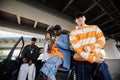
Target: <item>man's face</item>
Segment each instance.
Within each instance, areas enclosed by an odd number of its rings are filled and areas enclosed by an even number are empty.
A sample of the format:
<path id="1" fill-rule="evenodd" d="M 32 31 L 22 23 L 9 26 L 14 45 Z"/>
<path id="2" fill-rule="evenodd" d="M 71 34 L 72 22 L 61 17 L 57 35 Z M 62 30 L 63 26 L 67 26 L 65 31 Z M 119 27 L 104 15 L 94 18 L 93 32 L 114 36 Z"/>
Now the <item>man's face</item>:
<path id="1" fill-rule="evenodd" d="M 61 32 L 61 30 L 54 30 L 55 35 L 57 35 L 58 36 Z"/>
<path id="2" fill-rule="evenodd" d="M 31 45 L 35 45 L 36 41 L 31 41 Z"/>
<path id="3" fill-rule="evenodd" d="M 85 20 L 86 20 L 85 16 L 80 16 L 80 17 L 75 19 L 75 21 L 78 25 L 85 24 Z"/>

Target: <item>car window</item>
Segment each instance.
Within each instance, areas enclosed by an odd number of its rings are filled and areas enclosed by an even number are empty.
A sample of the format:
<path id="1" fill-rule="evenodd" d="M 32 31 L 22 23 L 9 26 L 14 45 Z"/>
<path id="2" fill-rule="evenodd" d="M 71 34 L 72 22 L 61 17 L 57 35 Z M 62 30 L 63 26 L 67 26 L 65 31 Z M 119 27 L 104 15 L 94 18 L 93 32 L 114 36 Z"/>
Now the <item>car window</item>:
<path id="1" fill-rule="evenodd" d="M 9 55 L 10 50 L 0 50 L 0 63 L 2 61 L 6 58 L 7 58 L 8 53 Z M 11 59 L 14 60 L 15 60 L 18 55 L 19 55 L 20 49 L 16 49 L 13 54 L 13 55 Z"/>
<path id="2" fill-rule="evenodd" d="M 11 60 L 16 60 L 16 59 L 19 55 L 22 47 L 23 45 L 22 41 L 20 41 L 13 53 L 12 58 L 11 56 Z"/>
<path id="3" fill-rule="evenodd" d="M 5 58 L 8 58 L 8 55 L 10 60 L 16 60 L 16 59 L 19 56 L 22 47 L 23 47 L 23 44 L 25 44 L 23 43 L 23 38 L 22 37 L 19 40 L 14 40 L 14 42 L 12 41 L 11 45 L 9 45 L 9 43 L 4 43 L 3 48 L 0 48 L 0 62 L 3 61 Z M 4 47 L 4 45 L 6 45 L 6 47 Z M 17 44 L 16 44 L 17 43 Z M 7 45 L 8 45 L 8 46 Z M 16 45 L 16 46 L 15 46 Z M 9 46 L 9 47 L 8 47 Z"/>
<path id="4" fill-rule="evenodd" d="M 0 63 L 2 61 L 7 57 L 8 53 L 7 52 L 11 51 L 9 50 L 0 50 Z"/>

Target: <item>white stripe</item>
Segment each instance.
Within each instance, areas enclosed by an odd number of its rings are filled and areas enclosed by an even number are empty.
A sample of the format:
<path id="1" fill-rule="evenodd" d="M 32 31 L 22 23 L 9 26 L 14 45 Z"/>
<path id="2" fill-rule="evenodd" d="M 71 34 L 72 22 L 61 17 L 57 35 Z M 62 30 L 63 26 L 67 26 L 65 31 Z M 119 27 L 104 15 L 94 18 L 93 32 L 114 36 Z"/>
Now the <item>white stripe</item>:
<path id="1" fill-rule="evenodd" d="M 105 50 L 102 49 L 101 51 L 103 55 L 103 58 L 106 58 L 106 55 Z"/>
<path id="2" fill-rule="evenodd" d="M 80 54 L 75 53 L 74 56 L 74 58 L 82 58 L 80 55 Z"/>
<path id="3" fill-rule="evenodd" d="M 81 45 L 85 45 L 89 44 L 94 43 L 96 42 L 96 38 L 94 37 L 90 38 L 89 38 L 81 40 L 77 43 L 73 45 L 72 45 L 74 49 L 75 49 L 81 46 Z"/>
<path id="4" fill-rule="evenodd" d="M 70 36 L 70 41 L 73 40 L 77 39 L 76 38 L 75 36 Z"/>
<path id="5" fill-rule="evenodd" d="M 101 33 L 102 32 L 100 28 L 97 27 L 97 33 Z"/>
<path id="6" fill-rule="evenodd" d="M 100 48 L 100 45 L 96 43 L 95 46 L 95 48 Z"/>
<path id="7" fill-rule="evenodd" d="M 87 60 L 89 55 L 90 54 L 86 52 L 82 52 L 81 54 L 80 52 L 80 56 L 85 59 Z"/>
<path id="8" fill-rule="evenodd" d="M 96 30 L 96 26 L 94 26 L 90 28 L 86 28 L 78 30 L 77 30 L 74 32 L 72 32 L 72 35 L 83 34 L 84 32 L 84 34 L 89 32 L 94 31 Z"/>
<path id="9" fill-rule="evenodd" d="M 104 36 L 98 39 L 99 40 L 100 40 L 104 42 L 105 45 L 105 37 Z"/>

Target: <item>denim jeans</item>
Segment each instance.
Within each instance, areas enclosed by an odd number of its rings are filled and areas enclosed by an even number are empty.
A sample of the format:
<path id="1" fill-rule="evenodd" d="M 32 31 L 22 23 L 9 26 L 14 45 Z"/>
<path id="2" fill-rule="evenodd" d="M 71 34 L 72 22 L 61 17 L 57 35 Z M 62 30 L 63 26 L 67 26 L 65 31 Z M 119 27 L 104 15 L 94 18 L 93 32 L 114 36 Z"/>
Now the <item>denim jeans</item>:
<path id="1" fill-rule="evenodd" d="M 102 67 L 101 70 L 102 68 L 102 72 L 104 79 L 105 80 L 112 80 L 111 76 L 108 69 L 108 66 L 104 61 L 101 66 Z"/>
<path id="2" fill-rule="evenodd" d="M 76 61 L 75 69 L 76 77 L 77 79 L 75 80 L 92 80 L 92 76 L 94 72 L 97 67 L 98 64 L 96 63 L 90 63 L 86 61 Z M 108 70 L 108 67 L 106 63 L 104 61 L 101 65 L 101 66 L 102 71 L 101 69 L 102 73 L 103 76 L 102 76 L 100 80 L 104 80 L 102 79 L 103 77 L 104 79 L 105 80 L 112 80 Z"/>

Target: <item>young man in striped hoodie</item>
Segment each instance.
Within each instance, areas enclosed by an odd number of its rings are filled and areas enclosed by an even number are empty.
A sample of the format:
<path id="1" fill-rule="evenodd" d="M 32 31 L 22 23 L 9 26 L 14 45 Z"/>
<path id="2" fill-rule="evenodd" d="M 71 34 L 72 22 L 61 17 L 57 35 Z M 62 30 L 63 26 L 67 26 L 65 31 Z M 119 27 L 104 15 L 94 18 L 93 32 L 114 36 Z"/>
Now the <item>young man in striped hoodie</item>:
<path id="1" fill-rule="evenodd" d="M 86 25 L 85 23 L 86 19 L 85 14 L 81 13 L 78 13 L 75 18 L 75 21 L 77 24 L 76 28 L 71 31 L 69 37 L 70 35 L 70 42 L 75 52 L 74 56 L 74 60 L 76 60 L 75 70 L 76 74 L 77 80 L 90 80 L 92 79 L 92 75 L 94 72 L 98 64 L 103 64 L 100 66 L 104 69 L 102 76 L 103 74 L 104 80 L 112 80 L 111 79 L 110 74 L 109 74 L 106 63 L 104 62 L 105 54 L 104 54 L 100 51 L 104 48 L 105 42 L 105 38 L 102 31 L 100 30 L 98 26 L 94 25 Z M 101 76 L 101 79 L 99 80 L 103 80 Z"/>

